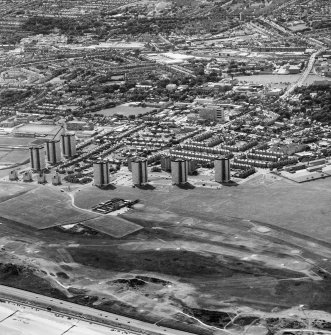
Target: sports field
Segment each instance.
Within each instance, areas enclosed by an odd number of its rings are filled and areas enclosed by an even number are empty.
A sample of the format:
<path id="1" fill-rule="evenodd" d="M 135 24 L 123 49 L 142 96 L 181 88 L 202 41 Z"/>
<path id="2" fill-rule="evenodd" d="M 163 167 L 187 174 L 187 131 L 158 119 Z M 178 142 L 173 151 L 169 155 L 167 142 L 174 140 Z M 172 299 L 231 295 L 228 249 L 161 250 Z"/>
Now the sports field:
<path id="1" fill-rule="evenodd" d="M 16 133 L 34 134 L 43 135 L 41 134 L 49 135 L 54 135 L 59 131 L 61 127 L 56 125 L 55 125 L 33 124 L 31 122 L 30 124 L 26 124 L 18 127 L 13 131 Z"/>
<path id="2" fill-rule="evenodd" d="M 96 113 L 106 116 L 112 116 L 115 114 L 120 114 L 126 116 L 133 115 L 144 114 L 153 110 L 153 108 L 147 107 L 138 107 L 128 106 L 127 104 L 123 104 L 115 107 L 102 110 L 101 110 Z"/>
<path id="3" fill-rule="evenodd" d="M 48 187 L 39 186 L 28 190 L 30 191 L 1 203 L 0 204 L 0 216 L 10 220 L 25 224 L 37 229 L 44 229 L 53 226 L 63 224 L 64 221 L 66 224 L 80 222 L 92 218 L 97 217 L 97 215 L 92 213 L 80 211 L 72 207 L 70 199 L 67 195 L 60 193 L 58 189 L 54 190 Z"/>
<path id="4" fill-rule="evenodd" d="M 104 215 L 84 210 L 78 209 L 72 206 L 70 197 L 64 193 L 60 193 L 58 188 L 54 188 L 46 186 L 30 185 L 19 183 L 8 183 L 0 183 L 0 217 L 4 218 L 27 225 L 36 229 L 46 229 L 55 226 L 68 225 L 76 223 L 80 223 L 97 231 L 115 238 L 120 238 L 133 233 L 142 229 L 140 225 L 131 222 L 122 218 L 111 215 Z"/>
<path id="5" fill-rule="evenodd" d="M 121 238 L 125 236 L 133 233 L 142 229 L 144 229 L 141 226 L 124 219 L 115 216 L 109 215 L 103 215 L 93 219 L 89 220 L 82 223 L 83 225 L 91 228 L 102 233 L 109 235 L 116 238 Z"/>

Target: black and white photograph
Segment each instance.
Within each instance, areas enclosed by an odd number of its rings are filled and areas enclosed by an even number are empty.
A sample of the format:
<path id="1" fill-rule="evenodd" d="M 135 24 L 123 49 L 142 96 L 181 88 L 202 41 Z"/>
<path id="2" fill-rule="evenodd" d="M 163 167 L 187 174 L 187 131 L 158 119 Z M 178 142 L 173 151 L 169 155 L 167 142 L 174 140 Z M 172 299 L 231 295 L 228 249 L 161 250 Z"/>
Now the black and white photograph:
<path id="1" fill-rule="evenodd" d="M 0 335 L 331 335 L 331 0 L 0 0 Z"/>

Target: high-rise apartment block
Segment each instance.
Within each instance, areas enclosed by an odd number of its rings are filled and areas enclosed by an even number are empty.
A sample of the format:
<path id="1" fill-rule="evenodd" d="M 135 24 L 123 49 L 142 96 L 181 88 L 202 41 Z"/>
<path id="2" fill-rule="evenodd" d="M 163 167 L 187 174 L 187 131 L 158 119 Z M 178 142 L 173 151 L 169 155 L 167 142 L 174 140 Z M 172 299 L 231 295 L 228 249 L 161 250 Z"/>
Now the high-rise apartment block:
<path id="1" fill-rule="evenodd" d="M 109 162 L 104 160 L 99 161 L 95 162 L 94 162 L 93 166 L 94 172 L 94 182 L 95 186 L 104 186 L 109 184 L 110 183 L 109 172 Z"/>
<path id="2" fill-rule="evenodd" d="M 47 160 L 49 163 L 54 165 L 55 164 L 59 163 L 61 160 L 61 149 L 60 140 L 51 140 L 47 142 L 46 143 L 46 152 Z"/>
<path id="3" fill-rule="evenodd" d="M 186 160 L 182 159 L 176 159 L 171 161 L 171 165 L 172 183 L 174 185 L 179 185 L 187 183 L 188 167 Z"/>
<path id="4" fill-rule="evenodd" d="M 68 134 L 63 134 L 61 135 L 62 145 L 62 153 L 64 157 L 69 158 L 73 157 L 76 153 L 76 139 L 75 134 L 71 133 L 66 133 Z"/>
<path id="5" fill-rule="evenodd" d="M 214 161 L 215 171 L 215 181 L 221 183 L 225 183 L 229 182 L 231 178 L 230 173 L 230 162 L 229 158 L 223 157 L 219 157 Z"/>
<path id="6" fill-rule="evenodd" d="M 29 148 L 30 152 L 30 159 L 31 169 L 37 171 L 41 171 L 45 169 L 46 167 L 45 156 L 44 147 L 42 146 L 34 146 Z"/>
<path id="7" fill-rule="evenodd" d="M 132 180 L 134 185 L 144 185 L 148 183 L 147 163 L 147 160 L 145 159 L 135 159 L 135 160 L 131 162 L 132 166 Z"/>

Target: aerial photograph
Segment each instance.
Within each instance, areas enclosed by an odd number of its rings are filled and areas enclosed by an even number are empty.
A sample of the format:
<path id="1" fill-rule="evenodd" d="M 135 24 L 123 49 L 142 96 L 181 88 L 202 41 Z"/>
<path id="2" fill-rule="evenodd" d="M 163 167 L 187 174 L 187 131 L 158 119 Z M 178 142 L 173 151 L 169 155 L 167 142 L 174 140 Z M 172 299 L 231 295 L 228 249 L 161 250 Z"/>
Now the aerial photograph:
<path id="1" fill-rule="evenodd" d="M 331 335 L 331 0 L 0 0 L 0 335 Z"/>

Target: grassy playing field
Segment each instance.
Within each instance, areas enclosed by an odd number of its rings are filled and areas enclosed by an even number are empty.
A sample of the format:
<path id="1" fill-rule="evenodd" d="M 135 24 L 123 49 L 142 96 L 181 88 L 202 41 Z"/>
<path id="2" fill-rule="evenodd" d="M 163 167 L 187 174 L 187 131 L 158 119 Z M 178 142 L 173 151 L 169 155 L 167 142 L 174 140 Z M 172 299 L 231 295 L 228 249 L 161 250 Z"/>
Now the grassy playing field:
<path id="1" fill-rule="evenodd" d="M 133 223 L 124 219 L 115 216 L 109 215 L 101 215 L 103 216 L 83 222 L 83 226 L 84 225 L 98 231 L 116 238 L 121 238 L 127 235 L 140 230 L 143 228 L 141 226 Z"/>
<path id="2" fill-rule="evenodd" d="M 2 151 L 0 147 L 0 165 L 3 164 L 10 164 L 15 165 L 13 164 L 21 163 L 29 159 L 29 151 L 27 150 L 17 149 L 3 150 Z"/>
<path id="3" fill-rule="evenodd" d="M 84 212 L 76 209 L 71 206 L 70 198 L 66 195 L 60 192 L 59 189 L 52 189 L 46 186 L 34 188 L 28 192 L 1 203 L 0 206 L 0 216 L 11 220 L 31 226 L 38 229 L 42 229 L 60 224 L 63 222 L 70 223 L 74 223 L 91 218 L 97 217 L 97 215 L 88 212 Z"/>
<path id="4" fill-rule="evenodd" d="M 14 183 L 1 183 L 0 186 L 0 203 L 23 194 L 33 189 L 33 185 L 25 185 Z"/>
<path id="5" fill-rule="evenodd" d="M 74 208 L 68 195 L 60 192 L 58 188 L 53 188 L 46 186 L 29 185 L 16 183 L 2 183 L 0 186 L 0 217 L 21 223 L 37 229 L 46 229 L 54 226 L 63 225 L 67 225 L 75 223 L 80 223 L 97 231 L 115 238 L 121 238 L 127 235 L 142 229 L 141 226 L 121 218 L 110 215 L 104 215 Z"/>

